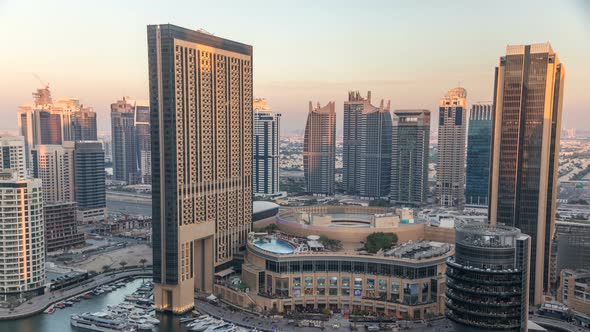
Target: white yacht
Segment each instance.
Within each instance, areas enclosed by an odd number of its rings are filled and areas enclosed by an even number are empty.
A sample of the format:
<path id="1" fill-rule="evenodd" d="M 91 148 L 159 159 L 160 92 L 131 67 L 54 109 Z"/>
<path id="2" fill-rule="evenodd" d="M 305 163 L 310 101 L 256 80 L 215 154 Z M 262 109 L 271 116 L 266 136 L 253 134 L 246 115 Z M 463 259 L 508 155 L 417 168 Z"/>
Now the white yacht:
<path id="1" fill-rule="evenodd" d="M 74 314 L 70 316 L 70 322 L 72 326 L 94 331 L 109 332 L 133 332 L 137 330 L 134 327 L 124 321 L 114 317 L 107 313 L 101 312 L 97 312 L 95 313 L 90 313 Z"/>

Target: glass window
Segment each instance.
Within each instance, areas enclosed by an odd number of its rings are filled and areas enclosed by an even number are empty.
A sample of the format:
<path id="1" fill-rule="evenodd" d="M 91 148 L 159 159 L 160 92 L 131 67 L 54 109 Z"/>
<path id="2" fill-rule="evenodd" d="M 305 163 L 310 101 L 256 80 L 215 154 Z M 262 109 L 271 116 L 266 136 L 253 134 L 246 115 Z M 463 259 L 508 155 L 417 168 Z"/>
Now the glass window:
<path id="1" fill-rule="evenodd" d="M 422 292 L 421 299 L 422 303 L 424 303 L 428 302 L 429 296 L 428 298 L 429 287 L 429 283 L 430 282 L 426 281 L 422 283 Z"/>
<path id="2" fill-rule="evenodd" d="M 419 291 L 417 283 L 406 283 L 408 284 L 404 284 L 404 295 L 403 302 L 404 304 L 415 305 L 418 303 L 418 291 Z"/>
<path id="3" fill-rule="evenodd" d="M 317 277 L 317 286 L 318 288 L 322 287 L 320 288 L 325 288 L 325 282 L 326 278 L 324 277 Z"/>
<path id="4" fill-rule="evenodd" d="M 369 278 L 366 279 L 367 284 L 367 288 L 373 290 L 374 290 L 375 286 L 375 279 Z"/>
<path id="5" fill-rule="evenodd" d="M 400 291 L 400 282 L 396 281 L 393 281 L 391 284 L 391 300 L 394 301 L 395 301 L 399 300 L 400 296 L 399 297 Z"/>
<path id="6" fill-rule="evenodd" d="M 352 270 L 351 262 L 349 261 L 341 261 L 340 264 L 341 268 L 341 272 L 351 272 Z"/>
<path id="7" fill-rule="evenodd" d="M 338 278 L 336 277 L 330 277 L 329 280 L 329 284 L 330 288 L 337 288 L 338 284 Z"/>
<path id="8" fill-rule="evenodd" d="M 294 277 L 293 280 L 293 287 L 301 287 L 301 277 Z"/>
<path id="9" fill-rule="evenodd" d="M 304 278 L 305 290 L 305 295 L 313 295 L 313 278 L 311 277 L 306 277 Z"/>

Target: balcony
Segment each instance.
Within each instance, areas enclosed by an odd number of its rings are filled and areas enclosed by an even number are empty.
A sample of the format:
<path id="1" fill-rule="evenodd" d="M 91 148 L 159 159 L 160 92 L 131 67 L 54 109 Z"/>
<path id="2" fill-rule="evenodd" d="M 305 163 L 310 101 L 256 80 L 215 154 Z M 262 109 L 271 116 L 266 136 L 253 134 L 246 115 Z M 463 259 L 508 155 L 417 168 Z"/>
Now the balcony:
<path id="1" fill-rule="evenodd" d="M 514 312 L 500 313 L 488 311 L 479 311 L 467 309 L 463 307 L 456 305 L 452 301 L 447 299 L 445 303 L 447 307 L 457 312 L 459 312 L 473 316 L 485 317 L 494 318 L 520 318 L 520 313 L 516 311 Z M 486 308 L 484 305 L 479 307 L 474 307 L 471 309 L 480 309 L 485 310 Z"/>
<path id="2" fill-rule="evenodd" d="M 456 315 L 452 310 L 448 310 L 446 314 L 447 318 L 456 323 L 463 325 L 471 326 L 479 328 L 499 330 L 504 329 L 517 329 L 521 326 L 520 320 L 512 320 L 496 321 L 492 323 L 486 321 L 482 321 L 473 319 L 469 319 L 462 317 Z"/>
<path id="3" fill-rule="evenodd" d="M 486 295 L 500 297 L 505 297 L 518 296 L 522 294 L 521 290 L 517 288 L 513 288 L 510 290 L 505 291 L 501 291 L 491 290 L 484 287 L 471 287 L 464 285 L 456 283 L 448 278 L 446 284 L 449 288 L 477 295 Z"/>

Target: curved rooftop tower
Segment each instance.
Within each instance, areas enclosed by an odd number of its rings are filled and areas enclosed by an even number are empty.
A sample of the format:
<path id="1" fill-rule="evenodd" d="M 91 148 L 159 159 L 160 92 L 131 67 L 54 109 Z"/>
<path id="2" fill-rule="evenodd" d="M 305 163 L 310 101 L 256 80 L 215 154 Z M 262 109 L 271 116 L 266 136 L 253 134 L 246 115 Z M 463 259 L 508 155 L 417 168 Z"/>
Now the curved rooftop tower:
<path id="1" fill-rule="evenodd" d="M 335 102 L 330 102 L 325 106 L 321 108 L 319 102 L 314 109 L 310 100 L 309 107 L 309 111 L 305 131 L 303 157 L 304 171 L 306 187 L 306 191 L 313 194 L 330 195 L 334 194 L 335 145 L 335 135 L 336 123 Z"/>

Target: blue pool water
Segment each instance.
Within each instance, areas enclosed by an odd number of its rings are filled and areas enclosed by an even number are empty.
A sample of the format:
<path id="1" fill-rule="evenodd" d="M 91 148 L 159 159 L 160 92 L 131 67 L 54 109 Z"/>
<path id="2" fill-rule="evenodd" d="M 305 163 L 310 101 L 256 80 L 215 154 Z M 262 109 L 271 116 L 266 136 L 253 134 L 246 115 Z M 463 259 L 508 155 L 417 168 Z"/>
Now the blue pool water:
<path id="1" fill-rule="evenodd" d="M 266 241 L 258 241 L 254 242 L 254 245 L 260 248 L 274 253 L 281 254 L 289 254 L 294 252 L 294 247 L 289 243 L 283 240 L 277 239 L 271 239 L 270 242 Z"/>

